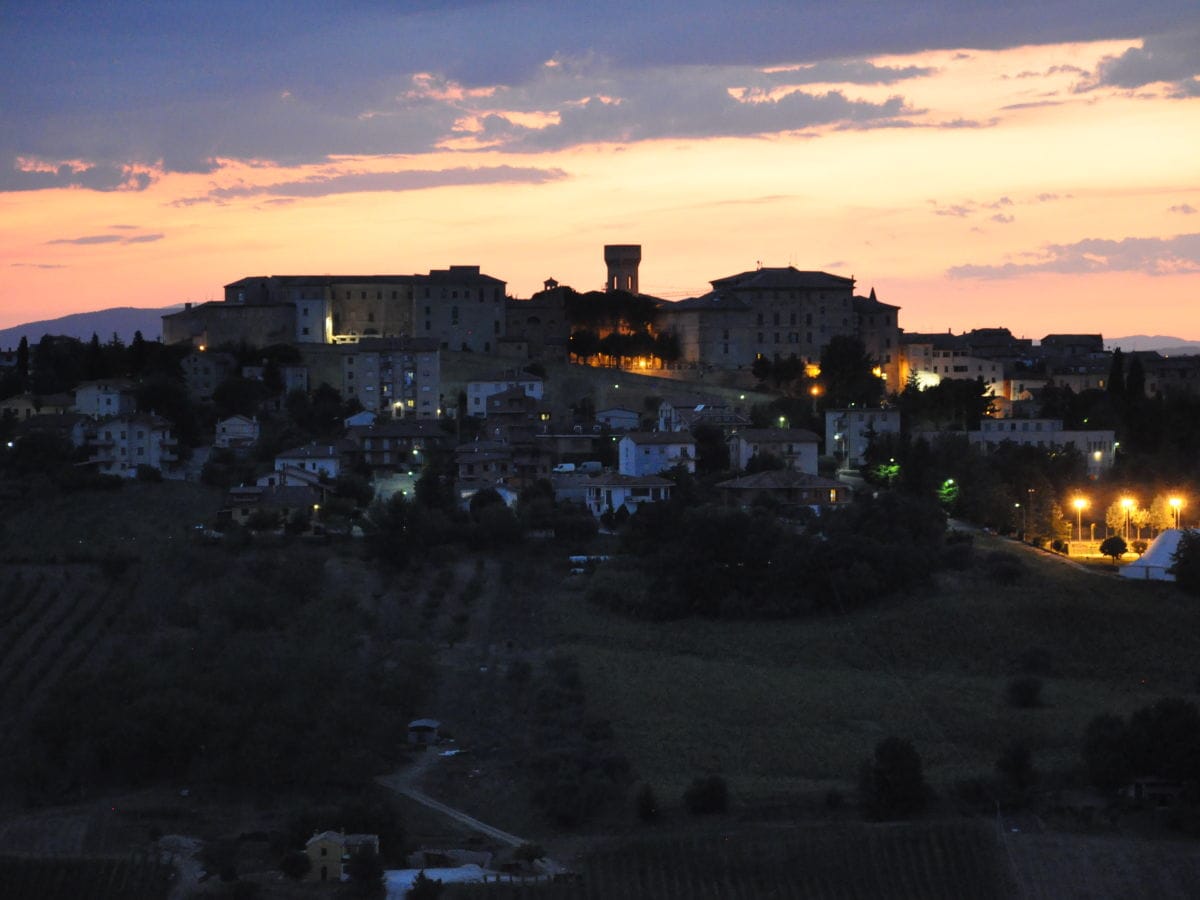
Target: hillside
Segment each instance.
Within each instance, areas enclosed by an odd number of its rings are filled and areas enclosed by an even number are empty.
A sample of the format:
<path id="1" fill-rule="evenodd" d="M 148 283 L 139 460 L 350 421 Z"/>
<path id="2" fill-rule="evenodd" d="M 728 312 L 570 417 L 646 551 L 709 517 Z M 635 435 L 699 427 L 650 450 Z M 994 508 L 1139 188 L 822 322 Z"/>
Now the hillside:
<path id="1" fill-rule="evenodd" d="M 33 346 L 46 334 L 60 335 L 77 338 L 84 341 L 89 340 L 94 332 L 102 342 L 107 342 L 115 332 L 125 344 L 131 342 L 136 331 L 140 331 L 146 340 L 157 340 L 161 338 L 162 330 L 161 320 L 163 315 L 181 309 L 179 305 L 159 308 L 117 307 L 70 315 L 54 319 L 32 322 L 0 330 L 0 349 L 15 348 L 23 336 Z"/>

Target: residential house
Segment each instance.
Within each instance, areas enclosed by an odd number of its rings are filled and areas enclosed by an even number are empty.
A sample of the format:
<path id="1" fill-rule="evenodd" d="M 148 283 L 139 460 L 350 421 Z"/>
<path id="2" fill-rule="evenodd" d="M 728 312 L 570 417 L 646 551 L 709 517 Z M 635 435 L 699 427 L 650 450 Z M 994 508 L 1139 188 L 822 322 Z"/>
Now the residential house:
<path id="1" fill-rule="evenodd" d="M 830 409 L 825 412 L 825 446 L 827 454 L 835 457 L 842 469 L 861 465 L 866 451 L 873 437 L 880 434 L 898 434 L 901 429 L 900 411 L 896 409 L 873 407 Z"/>
<path id="2" fill-rule="evenodd" d="M 426 338 L 365 338 L 357 342 L 341 345 L 341 392 L 343 397 L 357 400 L 365 410 L 396 419 L 407 418 L 436 419 L 441 413 L 440 351 L 436 341 Z"/>
<path id="3" fill-rule="evenodd" d="M 225 505 L 218 516 L 219 521 L 245 526 L 259 513 L 271 513 L 282 525 L 297 517 L 311 517 L 322 500 L 323 493 L 315 487 L 301 484 L 279 484 L 271 485 L 257 484 L 239 486 L 230 489 L 226 496 Z"/>
<path id="4" fill-rule="evenodd" d="M 698 397 L 668 399 L 664 400 L 659 404 L 657 430 L 661 432 L 672 431 L 691 431 L 700 424 L 710 424 L 719 427 L 724 431 L 735 427 L 750 426 L 750 419 L 741 409 L 724 402 Z"/>
<path id="5" fill-rule="evenodd" d="M 22 394 L 0 401 L 0 416 L 6 416 L 18 420 L 28 419 L 40 415 L 57 415 L 75 411 L 75 397 L 70 394 L 57 394 L 39 395 L 28 393 Z"/>
<path id="6" fill-rule="evenodd" d="M 618 466 L 620 474 L 631 476 L 653 475 L 681 465 L 689 472 L 695 473 L 696 443 L 689 432 L 630 432 L 622 437 L 618 444 Z"/>
<path id="7" fill-rule="evenodd" d="M 785 468 L 813 475 L 818 473 L 817 465 L 819 437 L 814 433 L 804 429 L 761 429 L 747 428 L 733 431 L 729 439 L 730 465 L 737 471 L 745 470 L 751 459 L 758 455 L 768 454 L 780 460 Z"/>
<path id="8" fill-rule="evenodd" d="M 385 420 L 370 425 L 353 426 L 348 429 L 347 438 L 354 448 L 353 453 L 355 461 L 368 467 L 373 474 L 406 472 L 419 469 L 425 464 L 429 450 L 447 447 L 451 438 L 433 422 L 421 420 Z"/>
<path id="9" fill-rule="evenodd" d="M 198 401 L 207 402 L 212 400 L 214 390 L 237 371 L 237 361 L 231 353 L 195 349 L 184 356 L 180 362 L 189 396 Z"/>
<path id="10" fill-rule="evenodd" d="M 798 508 L 802 506 L 820 509 L 845 505 L 851 501 L 850 488 L 841 482 L 789 469 L 779 470 L 767 470 L 721 482 L 716 485 L 726 505 L 739 508 L 748 508 L 764 500 L 778 504 L 785 508 Z"/>
<path id="11" fill-rule="evenodd" d="M 214 441 L 214 447 L 235 450 L 245 450 L 252 447 L 258 442 L 260 435 L 260 425 L 257 418 L 248 417 L 241 415 L 235 415 L 218 421 Z"/>
<path id="12" fill-rule="evenodd" d="M 374 834 L 348 834 L 344 832 L 327 831 L 315 834 L 307 841 L 305 850 L 310 862 L 310 869 L 307 879 L 314 881 L 342 881 L 348 879 L 348 865 L 355 854 L 367 850 L 379 855 L 379 837 Z"/>
<path id="13" fill-rule="evenodd" d="M 613 432 L 624 432 L 638 430 L 640 423 L 640 416 L 637 411 L 622 407 L 610 407 L 597 412 L 595 416 L 596 420 Z"/>
<path id="14" fill-rule="evenodd" d="M 108 379 L 81 383 L 75 390 L 74 411 L 98 420 L 108 416 L 132 414 L 136 410 L 135 383 L 126 379 Z"/>
<path id="15" fill-rule="evenodd" d="M 346 441 L 320 443 L 314 442 L 276 455 L 274 468 L 278 471 L 290 468 L 296 468 L 323 475 L 330 480 L 336 479 L 342 470 L 341 458 L 343 453 L 353 449 Z"/>
<path id="16" fill-rule="evenodd" d="M 590 477 L 587 486 L 587 507 L 592 514 L 597 517 L 610 510 L 614 512 L 622 507 L 633 514 L 643 504 L 669 500 L 674 484 L 670 480 L 654 475 L 629 475 L 613 473 L 603 473 Z"/>
<path id="17" fill-rule="evenodd" d="M 486 416 L 488 411 L 487 401 L 489 397 L 503 392 L 517 390 L 539 401 L 544 397 L 544 382 L 541 377 L 524 372 L 509 371 L 486 378 L 470 380 L 467 384 L 467 415 L 480 417 Z"/>
<path id="18" fill-rule="evenodd" d="M 93 425 L 87 442 L 92 451 L 88 462 L 95 465 L 100 473 L 135 477 L 140 466 L 146 466 L 167 474 L 176 467 L 179 461 L 177 450 L 178 442 L 172 435 L 169 421 L 160 417 L 147 414 L 132 414 L 103 419 Z"/>
<path id="19" fill-rule="evenodd" d="M 483 486 L 507 483 L 514 471 L 513 458 L 513 449 L 508 445 L 501 442 L 487 441 L 476 441 L 455 447 L 455 458 L 459 483 L 463 486 Z"/>

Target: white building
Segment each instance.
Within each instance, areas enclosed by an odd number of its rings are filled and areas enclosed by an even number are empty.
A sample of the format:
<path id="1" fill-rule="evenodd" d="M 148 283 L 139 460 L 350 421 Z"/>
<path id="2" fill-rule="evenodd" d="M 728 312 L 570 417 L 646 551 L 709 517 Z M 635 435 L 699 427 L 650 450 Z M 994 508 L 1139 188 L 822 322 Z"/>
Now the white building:
<path id="1" fill-rule="evenodd" d="M 510 390 L 519 389 L 527 396 L 540 400 L 544 397 L 544 383 L 541 377 L 529 373 L 512 371 L 505 373 L 499 373 L 489 378 L 473 379 L 467 383 L 467 415 L 482 417 L 487 416 L 487 400 L 492 396 Z"/>
<path id="2" fill-rule="evenodd" d="M 635 512 L 641 504 L 669 500 L 673 483 L 667 479 L 652 475 L 637 476 L 606 473 L 591 477 L 587 486 L 587 505 L 590 512 L 597 517 L 609 510 L 615 511 L 623 506 L 631 513 Z"/>
<path id="3" fill-rule="evenodd" d="M 80 383 L 75 390 L 75 412 L 97 419 L 108 416 L 132 414 L 136 410 L 135 387 L 133 383 L 125 379 L 112 379 Z"/>
<path id="4" fill-rule="evenodd" d="M 825 443 L 826 453 L 835 457 L 842 468 L 861 465 L 866 451 L 874 434 L 899 433 L 901 429 L 901 419 L 899 409 L 866 408 L 828 409 L 825 415 Z"/>
<path id="5" fill-rule="evenodd" d="M 437 343 L 428 339 L 406 338 L 365 338 L 357 342 L 341 345 L 342 363 L 342 397 L 357 399 L 365 410 L 390 418 L 438 418 L 440 414 L 440 353 Z"/>
<path id="6" fill-rule="evenodd" d="M 1062 421 L 1057 419 L 982 419 L 979 430 L 967 433 L 969 442 L 988 450 L 1008 441 L 1021 445 L 1050 449 L 1055 448 L 1075 449 L 1084 457 L 1089 477 L 1094 477 L 1111 469 L 1115 461 L 1116 444 L 1114 431 L 1110 429 L 1082 430 L 1064 429 Z"/>
<path id="7" fill-rule="evenodd" d="M 135 477 L 139 466 L 147 466 L 162 472 L 174 468 L 178 461 L 176 450 L 178 443 L 172 436 L 169 422 L 161 417 L 143 414 L 135 414 L 100 420 L 95 426 L 87 442 L 92 451 L 88 461 L 97 466 L 99 473 Z"/>
<path id="8" fill-rule="evenodd" d="M 337 479 L 341 469 L 342 446 L 335 443 L 313 443 L 287 451 L 276 456 L 274 467 L 277 472 L 294 468 L 325 476 L 330 479 Z"/>
<path id="9" fill-rule="evenodd" d="M 654 475 L 682 464 L 688 472 L 695 473 L 696 444 L 689 432 L 630 432 L 621 438 L 618 446 L 620 474 L 631 476 Z"/>
<path id="10" fill-rule="evenodd" d="M 250 447 L 257 443 L 260 435 L 260 426 L 256 418 L 247 417 L 242 415 L 235 415 L 217 422 L 214 446 L 220 448 L 237 449 Z"/>
<path id="11" fill-rule="evenodd" d="M 812 475 L 818 474 L 818 453 L 819 437 L 813 432 L 803 429 L 764 429 L 743 428 L 734 431 L 729 437 L 730 465 L 736 470 L 745 470 L 753 457 L 768 454 L 781 460 L 785 468 Z"/>

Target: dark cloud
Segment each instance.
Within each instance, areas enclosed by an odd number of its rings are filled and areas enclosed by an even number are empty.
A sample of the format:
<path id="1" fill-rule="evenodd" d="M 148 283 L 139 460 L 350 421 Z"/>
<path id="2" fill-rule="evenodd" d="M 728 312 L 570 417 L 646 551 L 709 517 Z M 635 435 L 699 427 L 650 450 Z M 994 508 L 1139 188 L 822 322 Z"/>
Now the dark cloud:
<path id="1" fill-rule="evenodd" d="M 161 233 L 127 236 L 116 234 L 87 235 L 78 237 L 53 239 L 45 243 L 53 245 L 65 244 L 76 245 L 131 244 L 153 242 L 160 240 L 165 236 Z"/>
<path id="2" fill-rule="evenodd" d="M 999 265 L 965 265 L 953 267 L 946 272 L 952 278 L 1003 279 L 1038 273 L 1085 274 L 1108 272 L 1138 272 L 1156 276 L 1178 274 L 1200 274 L 1200 232 L 1167 238 L 1126 238 L 1121 240 L 1087 239 L 1071 244 L 1048 244 L 1035 254 L 1028 254 L 1030 261 L 1010 262 Z"/>
<path id="3" fill-rule="evenodd" d="M 1000 224 L 1010 224 L 1015 221 L 1015 216 L 1002 213 L 998 213 L 990 216 L 990 221 Z"/>
<path id="4" fill-rule="evenodd" d="M 1100 86 L 1133 89 L 1156 83 L 1168 83 L 1170 96 L 1181 98 L 1200 96 L 1200 27 L 1147 37 L 1143 41 L 1141 46 L 1128 49 L 1119 56 L 1107 57 L 1100 62 L 1092 78 L 1080 85 L 1080 90 L 1089 90 Z"/>
<path id="5" fill-rule="evenodd" d="M 1168 211 L 1181 214 L 1188 215 L 1196 214 L 1198 210 L 1187 203 L 1184 203 L 1170 206 Z"/>
<path id="6" fill-rule="evenodd" d="M 875 65 L 870 56 L 967 47 L 989 49 L 1040 43 L 1187 32 L 1200 28 L 1200 5 L 1193 0 L 1018 0 L 998 5 L 969 0 L 857 0 L 781 3 L 776 0 L 666 0 L 654 3 L 614 0 L 584 5 L 551 0 L 409 0 L 400 4 L 371 0 L 294 0 L 283 15 L 276 6 L 215 0 L 208 3 L 60 0 L 44 4 L 9 4 L 0 20 L 0 191 L 70 187 L 104 191 L 145 189 L 162 172 L 212 173 L 227 159 L 309 165 L 339 156 L 425 153 L 461 133 L 463 117 L 529 110 L 561 117 L 558 126 L 529 130 L 527 120 L 493 121 L 489 133 L 527 150 L 556 148 L 580 141 L 773 133 L 822 124 L 854 128 L 915 126 L 900 97 L 878 104 L 852 98 L 847 91 L 774 94 L 775 89 L 815 84 L 882 85 L 926 77 L 929 69 Z M 552 82 L 544 76 L 548 60 L 603 60 L 624 88 L 615 107 L 601 103 L 600 84 L 578 72 Z M 1183 41 L 1154 38 L 1144 47 L 1150 65 L 1168 69 L 1179 97 L 1200 93 L 1186 66 L 1162 62 L 1188 52 Z M 433 73 L 444 84 L 501 89 L 506 105 L 489 105 L 484 98 L 411 90 L 416 73 Z M 1137 81 L 1148 61 L 1126 53 L 1099 73 L 1102 80 Z M 768 103 L 737 105 L 718 91 L 741 88 Z M 670 89 L 657 92 L 652 82 L 667 79 Z M 966 121 L 932 127 L 975 127 Z"/>
<path id="7" fill-rule="evenodd" d="M 9 263 L 10 267 L 17 268 L 28 268 L 45 270 L 62 269 L 67 268 L 67 265 L 57 264 L 23 263 Z"/>
<path id="8" fill-rule="evenodd" d="M 403 192 L 450 186 L 513 183 L 540 184 L 565 178 L 567 173 L 557 168 L 544 169 L 503 166 L 470 168 L 462 167 L 444 170 L 418 170 L 397 172 L 343 173 L 315 176 L 301 180 L 264 185 L 238 185 L 214 188 L 205 197 L 180 199 L 174 203 L 181 206 L 251 197 L 282 198 L 283 203 L 295 198 L 308 198 L 350 193 L 377 192 Z"/>
<path id="9" fill-rule="evenodd" d="M 112 243 L 119 243 L 124 239 L 119 235 L 89 235 L 73 238 L 64 238 L 54 239 L 47 242 L 49 244 L 65 244 L 86 245 Z"/>

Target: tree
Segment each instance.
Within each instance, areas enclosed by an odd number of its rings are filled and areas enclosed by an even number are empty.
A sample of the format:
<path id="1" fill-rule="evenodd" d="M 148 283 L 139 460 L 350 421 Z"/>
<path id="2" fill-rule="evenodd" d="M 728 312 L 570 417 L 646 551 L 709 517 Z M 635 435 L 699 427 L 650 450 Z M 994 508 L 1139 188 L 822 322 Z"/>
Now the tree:
<path id="1" fill-rule="evenodd" d="M 406 895 L 407 900 L 436 900 L 441 896 L 443 884 L 441 880 L 429 878 L 422 869 L 418 874 Z"/>
<path id="2" fill-rule="evenodd" d="M 1133 524 L 1134 513 L 1138 509 L 1136 501 L 1126 498 L 1119 498 L 1107 507 L 1105 515 L 1106 524 L 1110 530 L 1125 535 L 1127 525 Z"/>
<path id="3" fill-rule="evenodd" d="M 925 806 L 929 792 L 924 780 L 921 760 L 913 744 L 908 740 L 893 736 L 885 739 L 876 745 L 873 758 L 863 763 L 860 780 L 860 791 L 864 812 L 871 820 L 890 820 L 908 817 Z"/>
<path id="4" fill-rule="evenodd" d="M 1099 547 L 1101 554 L 1111 557 L 1115 565 L 1127 551 L 1128 547 L 1124 539 L 1119 536 L 1114 535 L 1104 540 Z"/>
<path id="5" fill-rule="evenodd" d="M 29 345 L 27 337 L 22 336 L 19 342 L 17 352 L 17 371 L 23 386 L 27 385 L 29 372 L 30 358 Z"/>
<path id="6" fill-rule="evenodd" d="M 1126 389 L 1124 370 L 1124 356 L 1120 348 L 1115 348 L 1112 353 L 1109 375 L 1106 387 L 1108 393 L 1115 397 L 1124 397 Z"/>
<path id="7" fill-rule="evenodd" d="M 822 351 L 820 360 L 821 380 L 824 386 L 828 405 L 837 408 L 844 407 L 854 404 L 867 406 L 878 403 L 883 394 L 884 381 L 873 373 L 876 363 L 867 353 L 864 345 L 859 338 L 843 335 L 834 335 Z"/>
<path id="8" fill-rule="evenodd" d="M 997 759 L 995 764 L 995 768 L 998 774 L 1019 790 L 1023 790 L 1033 785 L 1037 777 L 1033 764 L 1032 753 L 1027 745 L 1017 740 L 1013 740 L 1006 745 Z"/>
<path id="9" fill-rule="evenodd" d="M 1125 380 L 1124 391 L 1126 400 L 1129 405 L 1133 406 L 1145 400 L 1145 372 L 1140 357 L 1134 356 L 1130 363 Z"/>
<path id="10" fill-rule="evenodd" d="M 1163 494 L 1158 494 L 1153 499 L 1149 508 L 1146 524 L 1156 532 L 1161 532 L 1174 527 L 1175 519 L 1174 509 L 1170 505 L 1170 498 Z"/>
<path id="11" fill-rule="evenodd" d="M 1200 533 L 1188 530 L 1180 531 L 1179 541 L 1173 554 L 1170 571 L 1175 577 L 1177 585 L 1186 592 L 1195 595 L 1200 595 Z"/>

